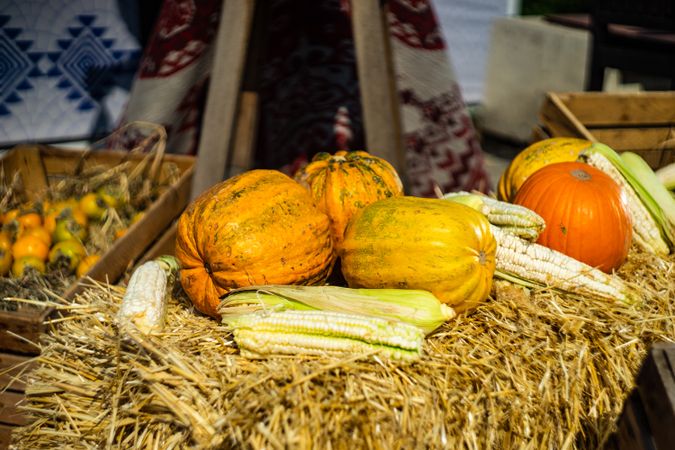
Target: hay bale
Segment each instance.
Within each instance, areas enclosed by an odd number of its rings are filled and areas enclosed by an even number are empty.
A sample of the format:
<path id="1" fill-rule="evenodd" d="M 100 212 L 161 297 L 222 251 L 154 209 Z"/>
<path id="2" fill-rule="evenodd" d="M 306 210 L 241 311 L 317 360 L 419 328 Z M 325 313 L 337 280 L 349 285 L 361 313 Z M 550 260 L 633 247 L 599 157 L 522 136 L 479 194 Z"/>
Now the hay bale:
<path id="1" fill-rule="evenodd" d="M 228 329 L 211 319 L 194 314 L 181 296 L 170 304 L 165 332 L 162 336 L 119 335 L 113 321 L 123 293 L 120 288 L 99 284 L 82 293 L 69 308 L 71 314 L 43 341 L 37 368 L 29 374 L 25 409 L 31 417 L 30 423 L 14 433 L 15 448 L 196 448 L 246 447 L 255 448 L 440 448 L 596 448 L 612 431 L 623 401 L 634 384 L 634 377 L 652 341 L 675 341 L 672 301 L 675 296 L 675 256 L 666 261 L 648 255 L 633 253 L 621 272 L 623 278 L 639 286 L 645 302 L 636 306 L 565 297 L 544 289 L 533 293 L 505 282 L 498 282 L 489 301 L 472 313 L 447 323 L 425 341 L 425 356 L 418 362 L 402 365 L 378 359 L 376 355 L 354 355 L 348 358 L 286 357 L 252 360 L 240 357 Z"/>

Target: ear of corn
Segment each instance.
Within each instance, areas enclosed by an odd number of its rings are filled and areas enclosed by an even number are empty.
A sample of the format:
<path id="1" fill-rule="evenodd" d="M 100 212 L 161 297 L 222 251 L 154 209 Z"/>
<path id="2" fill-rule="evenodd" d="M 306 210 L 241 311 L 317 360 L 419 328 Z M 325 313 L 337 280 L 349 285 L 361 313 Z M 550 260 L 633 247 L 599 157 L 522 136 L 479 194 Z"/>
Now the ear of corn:
<path id="1" fill-rule="evenodd" d="M 675 162 L 667 165 L 656 170 L 655 173 L 659 180 L 667 189 L 671 190 L 675 190 Z"/>
<path id="2" fill-rule="evenodd" d="M 585 155 L 586 162 L 607 174 L 621 186 L 625 194 L 627 209 L 632 221 L 633 235 L 636 244 L 643 249 L 648 252 L 664 256 L 669 254 L 669 248 L 668 244 L 661 234 L 660 227 L 637 195 L 634 189 L 626 180 L 616 167 L 603 154 L 595 152 Z"/>
<path id="3" fill-rule="evenodd" d="M 129 281 L 117 316 L 118 324 L 122 328 L 132 325 L 142 332 L 148 334 L 162 331 L 164 327 L 167 298 L 171 291 L 178 269 L 178 264 L 174 257 L 162 256 L 155 260 L 146 262 L 134 270 Z"/>
<path id="4" fill-rule="evenodd" d="M 524 239 L 535 241 L 546 226 L 544 219 L 533 211 L 525 207 L 497 200 L 481 194 L 476 194 L 465 192 L 443 194 L 443 199 L 458 202 L 470 207 L 480 212 L 485 215 L 490 223 L 499 227 L 504 231 L 514 234 Z"/>
<path id="5" fill-rule="evenodd" d="M 492 230 L 498 243 L 497 247 L 495 276 L 528 287 L 550 287 L 568 293 L 588 296 L 612 301 L 616 300 L 626 303 L 631 303 L 635 300 L 632 292 L 620 278 L 605 273 L 561 253 L 538 244 L 526 241 L 493 226 Z"/>
<path id="6" fill-rule="evenodd" d="M 290 311 L 254 313 L 223 319 L 233 330 L 234 338 L 244 356 L 259 357 L 278 354 L 335 355 L 348 355 L 356 353 L 377 353 L 392 359 L 403 360 L 415 360 L 421 355 L 424 333 L 420 328 L 404 323 L 366 316 L 322 311 Z"/>
<path id="7" fill-rule="evenodd" d="M 405 322 L 419 327 L 427 334 L 455 316 L 455 311 L 449 306 L 442 303 L 429 291 L 406 289 L 355 289 L 332 286 L 310 286 L 267 285 L 247 287 L 235 290 L 226 296 L 219 309 L 223 317 L 232 317 L 261 310 L 307 310 L 311 309 L 364 315 Z"/>
<path id="8" fill-rule="evenodd" d="M 675 248 L 675 201 L 665 188 L 651 169 L 641 157 L 631 152 L 625 152 L 620 155 L 606 145 L 596 142 L 592 147 L 581 154 L 581 158 L 592 164 L 591 155 L 598 154 L 603 155 L 621 175 L 627 185 L 631 187 L 642 204 L 652 217 L 657 226 L 662 239 L 670 249 Z M 645 242 L 658 250 L 659 244 L 643 237 L 655 234 L 653 231 L 646 230 L 638 233 Z M 649 227 L 649 223 L 638 226 Z M 642 217 L 637 217 L 639 224 Z"/>

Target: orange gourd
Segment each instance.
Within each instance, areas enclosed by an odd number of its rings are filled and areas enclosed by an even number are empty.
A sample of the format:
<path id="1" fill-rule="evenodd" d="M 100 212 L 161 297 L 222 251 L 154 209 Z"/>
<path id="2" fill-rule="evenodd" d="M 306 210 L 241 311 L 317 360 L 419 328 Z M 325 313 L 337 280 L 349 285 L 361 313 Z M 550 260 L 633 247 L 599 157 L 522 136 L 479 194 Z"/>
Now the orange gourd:
<path id="1" fill-rule="evenodd" d="M 548 165 L 538 170 L 523 183 L 513 202 L 533 210 L 545 219 L 547 226 L 536 242 L 556 250 L 608 273 L 618 268 L 626 258 L 632 241 L 632 225 L 625 203 L 625 195 L 617 184 L 609 176 L 589 165 L 578 162 L 565 162 Z"/>
<path id="2" fill-rule="evenodd" d="M 193 201 L 179 219 L 176 244 L 176 256 L 181 264 L 180 282 L 195 307 L 201 312 L 216 317 L 221 296 L 235 288 L 252 285 L 275 284 L 299 284 L 310 285 L 323 283 L 331 271 L 335 258 L 333 250 L 328 217 L 316 207 L 308 191 L 283 173 L 272 170 L 252 170 L 215 185 Z"/>
<path id="3" fill-rule="evenodd" d="M 346 226 L 354 215 L 366 206 L 378 200 L 404 195 L 402 183 L 395 169 L 385 160 L 363 151 L 339 151 L 332 155 L 325 152 L 317 153 L 309 164 L 297 172 L 293 177 L 310 191 L 318 207 L 328 215 L 331 223 L 331 231 L 335 248 L 341 248 Z"/>

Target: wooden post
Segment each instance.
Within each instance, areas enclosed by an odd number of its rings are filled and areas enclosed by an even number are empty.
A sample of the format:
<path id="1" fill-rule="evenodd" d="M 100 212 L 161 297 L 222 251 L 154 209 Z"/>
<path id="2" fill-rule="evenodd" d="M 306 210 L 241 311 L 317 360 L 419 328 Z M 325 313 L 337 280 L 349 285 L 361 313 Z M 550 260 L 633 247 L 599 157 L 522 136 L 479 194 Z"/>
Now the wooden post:
<path id="1" fill-rule="evenodd" d="M 209 187 L 223 180 L 226 174 L 226 166 L 231 157 L 231 150 L 236 128 L 236 119 L 243 75 L 256 0 L 226 0 L 222 8 L 219 28 L 214 47 L 213 62 L 208 94 L 191 193 L 192 200 Z"/>
<path id="2" fill-rule="evenodd" d="M 386 7 L 380 7 L 380 0 L 360 0 L 351 2 L 352 14 L 352 21 L 365 134 L 367 151 L 389 161 L 402 176 L 405 163 L 400 124 L 399 102 L 395 86 L 395 75 L 391 55 L 390 37 L 386 21 Z"/>

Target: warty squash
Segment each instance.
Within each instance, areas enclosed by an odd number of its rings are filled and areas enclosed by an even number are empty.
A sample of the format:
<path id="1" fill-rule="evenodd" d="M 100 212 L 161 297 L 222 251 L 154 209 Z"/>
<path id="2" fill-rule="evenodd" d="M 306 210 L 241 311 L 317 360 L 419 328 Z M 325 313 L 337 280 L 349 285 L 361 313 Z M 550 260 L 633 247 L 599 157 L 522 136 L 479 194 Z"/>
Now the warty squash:
<path id="1" fill-rule="evenodd" d="M 309 164 L 293 175 L 296 180 L 309 189 L 318 207 L 328 215 L 331 222 L 331 231 L 335 248 L 340 248 L 346 226 L 355 213 L 364 207 L 380 199 L 403 195 L 402 183 L 395 169 L 385 160 L 363 151 L 339 151 L 332 155 L 325 152 L 317 153 Z"/>
<path id="2" fill-rule="evenodd" d="M 441 200 L 410 197 L 405 196 L 380 200 L 361 210 L 348 225 L 340 255 L 342 262 L 342 272 L 350 287 L 422 289 L 430 291 L 441 301 L 460 311 L 472 308 L 484 301 L 490 292 L 495 265 L 496 242 L 485 216 L 469 207 L 458 203 Z"/>
<path id="3" fill-rule="evenodd" d="M 251 285 L 270 284 L 320 284 L 327 278 L 335 260 L 328 217 L 316 207 L 308 191 L 282 172 L 271 170 L 252 170 L 219 183 L 203 193 L 189 205 L 178 221 L 176 255 L 181 264 L 180 281 L 197 310 L 218 318 L 217 308 L 220 302 L 220 297 L 232 289 Z"/>

